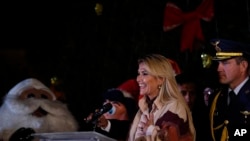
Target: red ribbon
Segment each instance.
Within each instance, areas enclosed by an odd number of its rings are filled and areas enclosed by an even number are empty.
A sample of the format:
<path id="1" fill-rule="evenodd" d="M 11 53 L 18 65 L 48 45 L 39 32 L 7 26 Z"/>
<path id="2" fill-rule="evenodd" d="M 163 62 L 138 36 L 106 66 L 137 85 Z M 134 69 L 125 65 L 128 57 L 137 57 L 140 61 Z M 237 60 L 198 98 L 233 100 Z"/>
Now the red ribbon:
<path id="1" fill-rule="evenodd" d="M 195 40 L 203 41 L 205 40 L 203 35 L 201 26 L 200 21 L 201 19 L 205 21 L 210 21 L 214 15 L 213 0 L 203 0 L 201 4 L 201 5 L 198 6 L 196 10 L 191 12 L 183 13 L 182 10 L 173 3 L 169 2 L 166 5 L 164 12 L 164 16 L 163 29 L 165 32 L 175 28 L 176 27 L 180 25 L 183 25 L 181 40 L 180 49 L 182 52 L 188 50 L 192 51 L 193 44 Z"/>

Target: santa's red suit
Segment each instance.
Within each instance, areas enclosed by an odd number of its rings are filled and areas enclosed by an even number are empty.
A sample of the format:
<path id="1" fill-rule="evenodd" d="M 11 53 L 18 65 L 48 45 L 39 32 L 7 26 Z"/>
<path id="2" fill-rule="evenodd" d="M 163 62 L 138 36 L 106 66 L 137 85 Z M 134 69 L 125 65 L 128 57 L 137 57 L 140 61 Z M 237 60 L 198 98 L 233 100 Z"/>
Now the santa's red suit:
<path id="1" fill-rule="evenodd" d="M 78 131 L 78 126 L 77 122 L 73 116 L 68 109 L 66 105 L 56 100 L 56 98 L 52 91 L 38 80 L 33 78 L 28 79 L 24 80 L 19 83 L 10 90 L 5 97 L 3 104 L 0 108 L 0 140 L 7 141 L 19 130 L 22 128 L 27 128 L 32 130 L 36 133 L 63 132 L 74 131 Z"/>

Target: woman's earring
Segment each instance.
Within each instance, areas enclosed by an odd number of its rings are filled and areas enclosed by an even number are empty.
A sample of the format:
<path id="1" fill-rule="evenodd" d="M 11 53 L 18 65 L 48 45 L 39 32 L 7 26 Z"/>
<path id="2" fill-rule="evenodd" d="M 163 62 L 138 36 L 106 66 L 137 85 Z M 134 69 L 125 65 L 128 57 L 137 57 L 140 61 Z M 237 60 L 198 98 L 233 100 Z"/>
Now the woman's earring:
<path id="1" fill-rule="evenodd" d="M 158 89 L 161 89 L 162 86 L 160 85 L 159 84 Z"/>

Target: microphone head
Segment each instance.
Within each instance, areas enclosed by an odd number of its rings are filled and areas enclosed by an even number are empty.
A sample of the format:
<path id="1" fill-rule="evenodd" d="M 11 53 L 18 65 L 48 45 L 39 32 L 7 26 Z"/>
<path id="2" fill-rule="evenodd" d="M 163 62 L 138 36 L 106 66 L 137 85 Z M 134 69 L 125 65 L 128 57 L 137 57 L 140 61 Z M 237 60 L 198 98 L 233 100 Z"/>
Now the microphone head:
<path id="1" fill-rule="evenodd" d="M 98 111 L 94 113 L 91 120 L 86 121 L 88 124 L 90 122 L 95 123 L 98 118 L 105 113 L 111 110 L 113 106 L 112 105 L 111 103 L 106 103 L 108 104 L 103 105 Z"/>
<path id="2" fill-rule="evenodd" d="M 111 107 L 113 107 L 111 103 L 108 103 L 104 105 L 103 106 L 99 111 L 103 114 L 107 112 L 113 108 Z"/>

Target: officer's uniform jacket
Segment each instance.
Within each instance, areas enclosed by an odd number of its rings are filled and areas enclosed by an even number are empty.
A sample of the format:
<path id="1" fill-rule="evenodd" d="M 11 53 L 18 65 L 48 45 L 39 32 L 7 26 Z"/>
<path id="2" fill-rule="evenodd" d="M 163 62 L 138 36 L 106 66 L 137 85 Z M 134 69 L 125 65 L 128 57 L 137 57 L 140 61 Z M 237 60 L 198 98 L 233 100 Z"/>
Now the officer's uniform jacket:
<path id="1" fill-rule="evenodd" d="M 224 137 L 230 141 L 234 139 L 235 137 L 234 135 L 236 130 L 247 129 L 248 132 L 250 132 L 250 77 L 240 90 L 237 95 L 234 99 L 230 101 L 230 104 L 228 104 L 228 87 L 224 87 L 215 97 L 213 101 L 210 113 L 211 126 L 211 130 L 213 137 L 216 141 L 219 140 Z"/>

